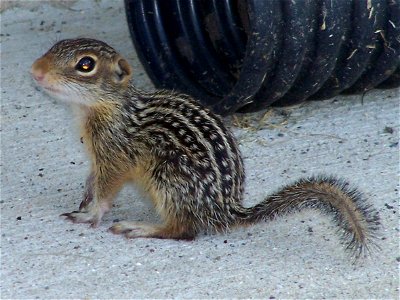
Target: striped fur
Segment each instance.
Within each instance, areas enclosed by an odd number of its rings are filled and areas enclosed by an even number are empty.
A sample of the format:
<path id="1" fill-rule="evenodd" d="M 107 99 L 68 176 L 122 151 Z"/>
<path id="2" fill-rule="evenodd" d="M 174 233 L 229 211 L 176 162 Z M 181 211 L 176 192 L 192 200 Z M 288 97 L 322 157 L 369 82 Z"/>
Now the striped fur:
<path id="1" fill-rule="evenodd" d="M 63 215 L 75 222 L 87 222 L 97 226 L 105 212 L 111 208 L 113 199 L 124 183 L 133 182 L 147 192 L 164 221 L 163 225 L 151 225 L 134 222 L 118 222 L 110 228 L 114 233 L 122 233 L 129 237 L 148 237 L 182 239 L 192 239 L 201 231 L 224 231 L 236 225 L 244 225 L 267 220 L 308 207 L 318 209 L 330 215 L 343 232 L 343 241 L 357 256 L 373 244 L 374 233 L 379 227 L 379 215 L 358 191 L 350 188 L 346 182 L 330 177 L 314 177 L 300 180 L 291 185 L 284 187 L 254 207 L 246 208 L 242 206 L 243 188 L 245 174 L 239 149 L 231 132 L 225 127 L 220 118 L 188 96 L 168 91 L 145 92 L 137 90 L 130 82 L 131 71 L 126 61 L 112 48 L 100 41 L 85 39 L 60 41 L 33 65 L 33 72 L 43 72 L 48 77 L 42 85 L 56 97 L 65 100 L 71 97 L 71 102 L 78 104 L 82 112 L 82 136 L 92 160 L 92 169 L 88 180 L 84 199 L 79 210 Z M 88 78 L 74 73 L 74 63 L 81 54 L 93 56 L 98 64 L 95 74 Z M 72 82 L 74 87 L 72 92 L 70 87 Z M 53 90 L 62 91 L 54 94 Z"/>

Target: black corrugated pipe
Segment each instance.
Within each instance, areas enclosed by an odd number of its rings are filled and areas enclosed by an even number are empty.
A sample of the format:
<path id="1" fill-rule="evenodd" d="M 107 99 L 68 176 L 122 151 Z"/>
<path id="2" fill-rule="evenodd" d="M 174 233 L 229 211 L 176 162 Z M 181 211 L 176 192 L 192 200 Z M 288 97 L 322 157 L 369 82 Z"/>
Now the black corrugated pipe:
<path id="1" fill-rule="evenodd" d="M 191 95 L 221 115 L 242 112 L 258 111 L 270 105 L 290 105 L 310 99 L 314 100 L 331 98 L 341 93 L 362 93 L 373 88 L 392 88 L 400 86 L 400 0 L 125 0 L 126 12 L 131 34 L 139 57 L 151 79 L 158 88 L 173 89 Z"/>

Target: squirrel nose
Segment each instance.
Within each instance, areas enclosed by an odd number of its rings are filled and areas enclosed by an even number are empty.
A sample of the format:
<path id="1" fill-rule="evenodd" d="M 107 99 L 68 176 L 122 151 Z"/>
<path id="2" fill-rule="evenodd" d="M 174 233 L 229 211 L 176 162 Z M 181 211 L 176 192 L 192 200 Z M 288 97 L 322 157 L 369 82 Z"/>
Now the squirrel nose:
<path id="1" fill-rule="evenodd" d="M 31 74 L 34 79 L 39 83 L 43 82 L 45 78 L 46 74 L 46 72 L 41 68 L 35 67 L 35 65 L 33 65 L 31 69 Z"/>
<path id="2" fill-rule="evenodd" d="M 32 72 L 32 75 L 35 80 L 39 82 L 43 81 L 43 80 L 45 76 L 44 77 L 43 73 Z"/>
<path id="3" fill-rule="evenodd" d="M 31 68 L 31 73 L 33 78 L 38 82 L 42 82 L 45 78 L 46 74 L 48 70 L 48 65 L 46 60 L 42 58 L 40 58 L 34 62 Z"/>

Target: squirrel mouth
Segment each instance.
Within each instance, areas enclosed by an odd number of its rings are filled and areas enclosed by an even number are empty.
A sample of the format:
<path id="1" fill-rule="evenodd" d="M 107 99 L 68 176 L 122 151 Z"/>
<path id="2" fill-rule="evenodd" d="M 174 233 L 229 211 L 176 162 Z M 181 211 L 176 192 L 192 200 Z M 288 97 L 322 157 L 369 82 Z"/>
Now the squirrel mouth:
<path id="1" fill-rule="evenodd" d="M 44 86 L 42 85 L 43 88 L 47 91 L 53 93 L 60 93 L 60 90 L 50 86 Z"/>

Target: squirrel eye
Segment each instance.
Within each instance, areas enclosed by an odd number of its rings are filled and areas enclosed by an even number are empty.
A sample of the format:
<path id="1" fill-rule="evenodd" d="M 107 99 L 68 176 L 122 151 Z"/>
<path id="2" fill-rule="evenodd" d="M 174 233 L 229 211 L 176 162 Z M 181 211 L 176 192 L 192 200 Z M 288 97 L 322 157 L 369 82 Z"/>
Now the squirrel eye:
<path id="1" fill-rule="evenodd" d="M 89 57 L 82 57 L 84 58 L 80 59 L 75 68 L 79 71 L 82 72 L 86 72 L 86 73 L 90 72 L 94 69 L 95 65 L 95 61 L 93 58 Z"/>

